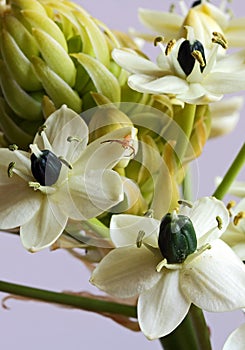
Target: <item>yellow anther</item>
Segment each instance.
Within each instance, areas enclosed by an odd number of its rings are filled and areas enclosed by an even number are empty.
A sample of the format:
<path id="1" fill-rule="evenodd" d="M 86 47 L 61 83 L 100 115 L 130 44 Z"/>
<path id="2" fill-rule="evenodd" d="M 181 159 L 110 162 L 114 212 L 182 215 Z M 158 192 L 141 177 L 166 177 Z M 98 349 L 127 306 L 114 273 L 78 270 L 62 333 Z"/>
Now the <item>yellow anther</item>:
<path id="1" fill-rule="evenodd" d="M 167 43 L 167 45 L 165 50 L 165 54 L 166 56 L 169 55 L 173 48 L 176 43 L 176 41 L 177 40 L 173 39 L 171 40 Z"/>
<path id="2" fill-rule="evenodd" d="M 29 181 L 31 182 L 28 183 L 30 187 L 34 189 L 34 191 L 38 190 L 41 186 L 40 183 L 36 182 Z"/>
<path id="3" fill-rule="evenodd" d="M 194 207 L 193 206 L 191 202 L 186 200 L 180 200 L 179 199 L 178 204 L 189 207 L 190 208 Z"/>
<path id="4" fill-rule="evenodd" d="M 245 211 L 242 211 L 240 212 L 234 217 L 233 222 L 236 227 L 239 223 L 240 221 L 241 220 L 245 218 Z"/>
<path id="5" fill-rule="evenodd" d="M 218 32 L 214 32 L 212 33 L 213 35 L 212 42 L 215 43 L 219 44 L 220 45 L 225 49 L 229 48 L 228 47 L 228 43 L 226 39 L 223 34 L 222 34 Z"/>
<path id="6" fill-rule="evenodd" d="M 41 136 L 41 133 L 48 127 L 45 125 L 41 125 L 38 129 L 38 135 Z"/>
<path id="7" fill-rule="evenodd" d="M 9 178 L 13 177 L 14 171 L 13 171 L 16 164 L 15 162 L 10 162 L 10 163 L 7 170 L 8 176 Z"/>
<path id="8" fill-rule="evenodd" d="M 18 150 L 18 146 L 15 144 L 11 144 L 13 145 L 9 145 L 9 150 L 14 151 Z"/>
<path id="9" fill-rule="evenodd" d="M 73 169 L 72 165 L 66 160 L 61 156 L 59 156 L 58 159 L 66 166 L 67 166 L 70 170 Z"/>
<path id="10" fill-rule="evenodd" d="M 201 52 L 197 50 L 194 50 L 191 54 L 198 62 L 199 63 L 201 67 L 205 67 L 206 65 L 205 61 Z"/>
<path id="11" fill-rule="evenodd" d="M 72 136 L 68 136 L 67 139 L 68 142 L 73 142 L 73 141 L 77 142 L 81 142 L 81 139 L 77 137 Z"/>
<path id="12" fill-rule="evenodd" d="M 218 225 L 217 226 L 219 230 L 221 230 L 223 225 L 222 220 L 218 215 L 216 218 L 216 220 Z"/>
<path id="13" fill-rule="evenodd" d="M 228 203 L 226 207 L 228 211 L 230 216 L 232 216 L 231 209 L 232 208 L 236 205 L 236 202 L 233 200 L 232 200 L 229 202 Z"/>
<path id="14" fill-rule="evenodd" d="M 138 233 L 137 239 L 136 240 L 136 244 L 137 248 L 140 248 L 142 245 L 143 237 L 145 236 L 145 232 L 142 230 L 141 229 Z"/>
<path id="15" fill-rule="evenodd" d="M 156 46 L 160 43 L 164 41 L 164 37 L 160 36 L 159 36 L 155 38 L 154 39 L 154 43 L 153 41 L 154 45 L 155 46 Z"/>

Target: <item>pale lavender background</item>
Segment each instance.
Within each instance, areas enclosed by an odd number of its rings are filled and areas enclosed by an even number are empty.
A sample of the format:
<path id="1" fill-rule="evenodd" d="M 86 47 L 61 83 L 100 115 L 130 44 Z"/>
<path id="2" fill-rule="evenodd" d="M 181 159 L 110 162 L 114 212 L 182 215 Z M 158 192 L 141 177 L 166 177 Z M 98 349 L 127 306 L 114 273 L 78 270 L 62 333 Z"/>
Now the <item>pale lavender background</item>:
<path id="1" fill-rule="evenodd" d="M 35 302 L 9 301 L 10 311 L 0 308 L 0 348 L 4 350 L 13 350 L 17 348 L 27 350 L 57 349 L 61 350 L 70 349 L 101 349 L 114 350 L 139 348 L 143 350 L 156 350 L 161 348 L 158 341 L 149 342 L 142 334 L 129 331 L 111 321 L 101 316 L 83 311 L 62 309 L 58 307 Z M 57 291 L 66 290 L 79 291 L 84 290 L 97 291 L 88 284 L 89 274 L 80 262 L 73 259 L 66 252 L 58 251 L 51 253 L 47 250 L 33 255 L 23 250 L 18 238 L 5 234 L 0 234 L 0 277 L 4 280 Z M 244 115 L 243 114 L 236 130 L 229 135 L 211 141 L 207 144 L 204 152 L 198 161 L 199 179 L 200 186 L 198 196 L 210 195 L 214 189 L 214 177 L 218 175 L 222 176 L 244 140 L 244 132 L 245 128 Z M 95 1 L 89 0 L 76 0 L 96 17 L 105 22 L 109 27 L 125 31 L 130 25 L 138 29 L 142 28 L 137 21 L 136 9 L 140 6 L 155 9 L 167 10 L 171 1 L 153 0 L 126 0 L 122 1 L 108 0 Z M 241 312 L 232 312 L 234 313 L 207 314 L 207 319 L 211 328 L 213 345 L 215 350 L 220 350 L 228 334 L 245 320 Z M 235 0 L 233 6 L 236 14 L 244 15 L 245 6 L 243 2 Z M 0 292 L 0 299 L 6 295 Z M 240 178 L 244 178 L 244 171 Z"/>

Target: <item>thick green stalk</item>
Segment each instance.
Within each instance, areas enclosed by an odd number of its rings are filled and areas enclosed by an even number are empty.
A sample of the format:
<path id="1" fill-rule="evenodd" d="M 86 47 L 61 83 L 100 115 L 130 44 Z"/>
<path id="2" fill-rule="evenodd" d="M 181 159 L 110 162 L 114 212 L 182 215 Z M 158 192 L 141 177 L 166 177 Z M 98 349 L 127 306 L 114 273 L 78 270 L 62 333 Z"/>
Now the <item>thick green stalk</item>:
<path id="1" fill-rule="evenodd" d="M 136 318 L 137 316 L 136 307 L 128 305 L 111 302 L 107 301 L 88 298 L 69 294 L 56 292 L 35 288 L 25 286 L 2 281 L 0 281 L 0 291 L 3 292 L 25 297 L 38 300 L 72 307 L 89 311 L 92 311 L 100 313 L 108 313 L 124 315 L 124 316 Z"/>
<path id="2" fill-rule="evenodd" d="M 213 194 L 214 197 L 221 200 L 225 196 L 234 180 L 235 180 L 238 174 L 242 168 L 245 162 L 245 144 L 243 144 L 239 152 L 228 170 L 223 179 Z"/>
<path id="3" fill-rule="evenodd" d="M 205 321 L 202 310 L 193 305 L 191 305 L 190 309 L 187 315 L 180 325 L 170 334 L 164 337 L 159 339 L 162 346 L 164 350 L 211 350 L 211 347 L 208 328 Z"/>
<path id="4" fill-rule="evenodd" d="M 196 105 L 188 104 L 186 102 L 184 109 L 180 112 L 176 114 L 174 118 L 175 122 L 179 125 L 183 132 L 180 133 L 178 139 L 175 150 L 178 158 L 180 165 L 185 155 L 189 142 L 190 137 L 192 132 L 195 118 L 196 109 Z"/>

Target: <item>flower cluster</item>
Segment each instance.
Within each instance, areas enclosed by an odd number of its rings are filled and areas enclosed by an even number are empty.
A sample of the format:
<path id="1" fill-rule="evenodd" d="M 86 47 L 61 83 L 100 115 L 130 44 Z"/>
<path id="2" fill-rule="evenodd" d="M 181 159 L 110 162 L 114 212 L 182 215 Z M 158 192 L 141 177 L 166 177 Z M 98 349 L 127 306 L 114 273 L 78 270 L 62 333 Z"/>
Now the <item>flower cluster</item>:
<path id="1" fill-rule="evenodd" d="M 232 200 L 226 205 L 221 201 L 238 172 L 244 159 L 244 146 L 228 172 L 213 194 L 196 200 L 191 196 L 188 181 L 189 165 L 202 153 L 208 139 L 230 132 L 236 125 L 244 99 L 236 96 L 224 101 L 224 95 L 245 90 L 244 26 L 223 10 L 206 1 L 196 1 L 189 10 L 181 0 L 182 16 L 173 11 L 166 13 L 143 9 L 139 9 L 140 20 L 155 33 L 148 35 L 131 31 L 131 35 L 112 31 L 99 21 L 93 18 L 80 6 L 68 1 L 30 0 L 10 0 L 7 4 L 1 1 L 0 88 L 0 230 L 18 233 L 25 249 L 36 252 L 48 247 L 55 249 L 67 248 L 91 269 L 90 282 L 109 295 L 105 297 L 137 308 L 137 317 L 140 329 L 150 339 L 169 337 L 177 327 L 182 327 L 192 307 L 214 312 L 222 312 L 245 308 L 245 219 L 244 184 L 233 184 L 230 191 L 242 197 L 238 206 Z M 157 64 L 150 60 L 138 45 L 136 37 L 152 39 Z M 132 320 L 115 312 L 113 319 L 131 329 L 138 328 Z M 239 342 L 242 327 L 228 339 L 225 349 L 232 349 L 233 340 Z M 236 52 L 228 53 L 228 46 L 239 48 Z M 72 249 L 77 247 L 82 254 Z"/>

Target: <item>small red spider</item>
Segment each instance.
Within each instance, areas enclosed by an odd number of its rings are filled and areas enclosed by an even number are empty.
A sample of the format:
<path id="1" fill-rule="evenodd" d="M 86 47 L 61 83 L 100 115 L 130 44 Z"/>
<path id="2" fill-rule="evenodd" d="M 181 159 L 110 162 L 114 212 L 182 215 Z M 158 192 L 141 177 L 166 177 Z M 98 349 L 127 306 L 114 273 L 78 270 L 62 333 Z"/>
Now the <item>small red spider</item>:
<path id="1" fill-rule="evenodd" d="M 101 144 L 109 142 L 111 143 L 115 142 L 121 144 L 124 149 L 131 149 L 132 151 L 128 156 L 128 157 L 135 156 L 136 152 L 135 154 L 135 150 L 134 147 L 129 143 L 133 140 L 132 139 L 130 135 L 128 135 L 124 137 L 123 140 L 119 140 L 117 139 L 113 140 L 113 139 L 102 141 Z"/>

